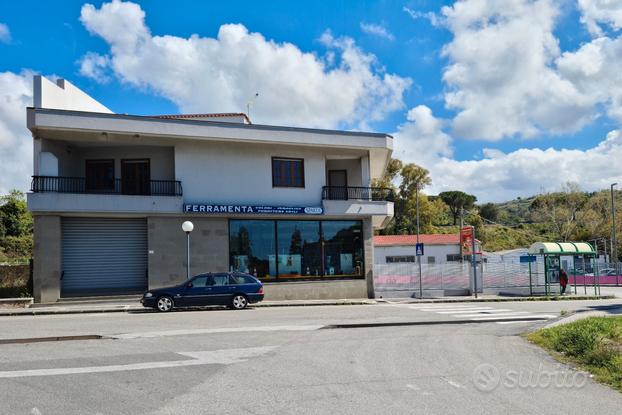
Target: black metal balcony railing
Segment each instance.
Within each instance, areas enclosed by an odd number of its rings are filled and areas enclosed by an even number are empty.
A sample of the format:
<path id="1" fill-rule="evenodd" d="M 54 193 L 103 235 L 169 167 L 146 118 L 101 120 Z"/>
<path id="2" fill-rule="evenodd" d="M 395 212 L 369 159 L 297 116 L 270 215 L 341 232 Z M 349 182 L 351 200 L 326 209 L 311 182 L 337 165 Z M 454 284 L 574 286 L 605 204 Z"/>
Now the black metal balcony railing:
<path id="1" fill-rule="evenodd" d="M 95 181 L 80 177 L 35 176 L 32 176 L 31 189 L 32 192 L 78 193 L 99 194 L 147 195 L 158 196 L 182 196 L 182 186 L 180 181 L 164 180 L 136 181 L 130 181 L 121 179 L 117 179 L 101 181 Z"/>
<path id="2" fill-rule="evenodd" d="M 334 186 L 325 186 L 322 190 L 322 200 L 355 200 L 378 201 L 394 201 L 394 193 L 392 189 L 388 188 L 366 187 L 356 187 Z"/>

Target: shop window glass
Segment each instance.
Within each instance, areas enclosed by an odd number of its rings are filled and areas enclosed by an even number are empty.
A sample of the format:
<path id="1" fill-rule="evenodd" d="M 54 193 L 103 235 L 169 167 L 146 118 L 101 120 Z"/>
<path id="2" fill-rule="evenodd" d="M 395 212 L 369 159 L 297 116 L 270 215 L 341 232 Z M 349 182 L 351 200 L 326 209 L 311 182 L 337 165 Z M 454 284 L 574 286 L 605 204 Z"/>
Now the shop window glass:
<path id="1" fill-rule="evenodd" d="M 275 235 L 275 222 L 271 220 L 231 220 L 229 236 L 230 238 L 230 266 L 232 271 L 248 273 L 259 278 L 267 279 L 276 277 L 276 261 L 275 254 L 276 248 L 275 244 L 276 240 Z"/>
<path id="2" fill-rule="evenodd" d="M 363 276 L 363 239 L 361 221 L 324 221 L 322 224 L 322 229 L 324 245 L 324 270 L 325 276 Z"/>
<path id="3" fill-rule="evenodd" d="M 277 221 L 278 255 L 278 269 L 279 277 L 286 278 L 290 278 L 322 276 L 322 267 L 320 231 L 320 226 L 319 221 Z"/>

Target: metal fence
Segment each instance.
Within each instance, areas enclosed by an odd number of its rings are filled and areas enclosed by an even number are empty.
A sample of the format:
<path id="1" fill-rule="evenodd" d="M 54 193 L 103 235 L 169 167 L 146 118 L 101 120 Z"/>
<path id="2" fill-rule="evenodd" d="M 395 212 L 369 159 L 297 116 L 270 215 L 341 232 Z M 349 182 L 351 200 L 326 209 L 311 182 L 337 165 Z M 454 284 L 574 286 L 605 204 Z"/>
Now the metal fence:
<path id="1" fill-rule="evenodd" d="M 544 261 L 542 256 L 538 256 L 536 261 L 529 264 L 520 262 L 518 258 L 500 259 L 495 259 L 478 264 L 477 271 L 479 280 L 483 289 L 491 289 L 545 287 Z M 447 262 L 449 263 L 421 264 L 421 285 L 423 290 L 469 290 L 473 275 L 472 265 L 468 262 Z M 391 264 L 374 264 L 374 277 L 375 289 L 379 291 L 408 291 L 419 290 L 419 269 L 417 263 L 395 263 Z M 622 282 L 622 263 L 614 264 L 598 263 L 596 277 L 592 268 L 586 271 L 580 270 L 567 269 L 570 287 L 575 284 L 575 277 L 577 286 L 593 286 L 595 281 L 597 285 L 619 286 Z"/>

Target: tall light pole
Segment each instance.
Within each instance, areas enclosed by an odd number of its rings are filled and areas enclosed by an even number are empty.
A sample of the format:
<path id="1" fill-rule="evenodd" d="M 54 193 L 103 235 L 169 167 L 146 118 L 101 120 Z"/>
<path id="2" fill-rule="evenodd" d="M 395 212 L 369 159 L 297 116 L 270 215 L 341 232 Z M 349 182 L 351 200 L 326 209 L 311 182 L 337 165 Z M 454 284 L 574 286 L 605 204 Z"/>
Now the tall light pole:
<path id="1" fill-rule="evenodd" d="M 616 229 L 615 207 L 614 186 L 618 185 L 614 182 L 611 186 L 611 195 L 612 217 L 612 224 L 611 253 L 612 253 L 611 257 L 611 261 L 617 264 L 617 252 Z"/>
<path id="2" fill-rule="evenodd" d="M 419 209 L 419 199 L 418 195 L 419 189 L 419 182 L 416 185 L 416 249 L 418 249 L 419 245 L 420 224 Z M 422 283 L 422 273 L 421 256 L 417 251 L 416 256 L 418 264 L 419 272 L 419 289 L 420 297 L 418 298 L 423 298 Z"/>
<path id="3" fill-rule="evenodd" d="M 189 221 L 185 221 L 182 225 L 182 230 L 186 233 L 187 237 L 187 281 L 190 277 L 190 233 L 193 231 L 194 227 L 193 223 Z"/>

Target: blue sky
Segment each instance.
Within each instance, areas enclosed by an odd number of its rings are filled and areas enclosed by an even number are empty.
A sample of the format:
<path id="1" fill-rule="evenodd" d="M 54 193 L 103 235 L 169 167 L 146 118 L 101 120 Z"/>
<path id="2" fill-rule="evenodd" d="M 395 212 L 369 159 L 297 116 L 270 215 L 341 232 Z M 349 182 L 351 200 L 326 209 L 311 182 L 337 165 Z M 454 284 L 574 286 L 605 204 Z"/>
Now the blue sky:
<path id="1" fill-rule="evenodd" d="M 66 78 L 117 113 L 156 114 L 203 110 L 245 111 L 245 105 L 239 94 L 251 96 L 254 88 L 261 94 L 253 105 L 254 122 L 381 131 L 396 135 L 396 156 L 431 169 L 433 184 L 430 192 L 459 188 L 476 193 L 481 201 L 529 195 L 545 187 L 552 191 L 567 178 L 587 189 L 599 188 L 620 175 L 619 170 L 602 174 L 602 167 L 616 152 L 595 149 L 610 133 L 617 141 L 622 97 L 575 68 L 589 65 L 595 54 L 580 53 L 592 44 L 603 59 L 615 59 L 606 49 L 616 50 L 622 22 L 622 5 L 603 11 L 603 1 L 585 0 L 582 6 L 570 0 L 513 1 L 498 9 L 500 2 L 481 0 L 446 1 L 269 1 L 205 2 L 180 0 L 175 2 L 136 2 L 134 9 L 120 3 L 118 9 L 105 12 L 101 1 L 89 2 L 94 6 L 90 15 L 85 14 L 84 1 L 30 1 L 3 3 L 0 20 L 9 32 L 3 38 L 0 30 L 0 73 L 24 74 L 24 70 Z M 137 27 L 140 19 L 130 17 L 137 12 L 144 12 L 145 42 L 158 42 L 156 38 L 173 37 L 187 47 L 189 55 L 204 53 L 188 39 L 217 39 L 222 25 L 237 24 L 279 46 L 290 44 L 301 53 L 313 53 L 326 74 L 338 66 L 349 51 L 361 57 L 375 56 L 366 79 L 347 71 L 344 92 L 359 89 L 358 96 L 344 103 L 368 108 L 364 111 L 351 110 L 324 122 L 325 113 L 282 113 L 269 95 L 280 87 L 252 69 L 262 64 L 253 53 L 222 69 L 216 61 L 232 58 L 221 51 L 208 54 L 211 71 L 239 71 L 240 88 L 218 108 L 219 89 L 196 90 L 196 94 L 212 92 L 208 99 L 171 88 L 160 90 L 156 83 L 176 70 L 175 65 L 152 55 L 135 58 L 143 62 L 127 64 L 131 57 L 123 54 L 123 42 L 114 23 L 124 14 Z M 592 165 L 594 160 L 592 176 L 570 174 L 573 162 Z M 97 72 L 84 69 L 85 56 L 101 58 L 103 63 Z M 391 74 L 404 82 L 393 90 L 383 75 Z M 295 73 L 304 87 L 305 64 L 299 62 Z M 531 181 L 525 178 L 531 168 L 547 170 Z M 489 30 L 495 30 L 494 38 L 505 40 L 485 45 Z M 555 152 L 521 153 L 522 149 L 551 149 Z M 489 62 L 497 67 L 489 73 L 478 62 Z M 521 27 L 534 27 L 535 36 L 527 37 Z M 559 181 L 546 180 L 554 172 L 561 172 Z M 494 174 L 488 185 L 474 183 Z M 540 42 L 551 51 L 540 57 Z M 604 63 L 613 68 L 621 64 L 619 60 Z M 532 59 L 546 62 L 521 66 Z M 313 99 L 309 92 L 296 101 Z M 196 76 L 198 72 L 182 72 L 181 76 Z M 454 92 L 460 97 L 457 104 L 451 102 Z M 525 162 L 532 158 L 539 160 L 531 166 Z M 355 47 L 342 46 L 345 38 Z M 194 79 L 208 84 L 214 79 Z M 388 104 L 378 96 L 392 98 Z M 14 185 L 0 182 L 0 188 Z"/>

